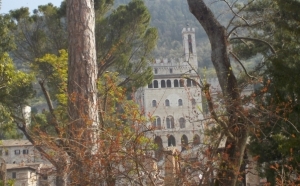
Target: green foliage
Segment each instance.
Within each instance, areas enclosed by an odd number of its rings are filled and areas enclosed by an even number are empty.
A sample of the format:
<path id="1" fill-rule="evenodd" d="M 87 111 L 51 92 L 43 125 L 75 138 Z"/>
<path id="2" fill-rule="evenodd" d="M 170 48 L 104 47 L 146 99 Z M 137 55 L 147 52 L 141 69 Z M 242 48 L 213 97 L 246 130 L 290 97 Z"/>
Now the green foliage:
<path id="1" fill-rule="evenodd" d="M 126 78 L 122 84 L 129 88 L 137 88 L 146 85 L 152 78 L 152 71 L 149 67 L 150 53 L 153 49 L 155 47 L 158 35 L 156 29 L 149 27 L 150 19 L 150 15 L 146 7 L 142 1 L 138 0 L 134 0 L 127 5 L 121 5 L 108 16 L 104 18 L 97 16 L 96 33 L 97 38 L 96 39 L 99 70 L 100 75 L 108 69 L 112 71 L 116 71 Z"/>
<path id="2" fill-rule="evenodd" d="M 55 100 L 57 100 L 59 105 L 63 105 L 66 106 L 67 104 L 67 94 L 66 96 L 67 88 L 67 81 L 68 73 L 67 75 L 68 59 L 68 54 L 66 50 L 60 50 L 58 56 L 57 56 L 53 54 L 46 54 L 41 58 L 36 59 L 36 62 L 34 67 L 33 65 L 33 69 L 38 70 L 38 67 L 41 63 L 46 65 L 45 66 L 50 66 L 52 73 L 47 77 L 46 77 L 49 83 L 48 84 L 51 92 L 54 94 Z"/>
<path id="3" fill-rule="evenodd" d="M 272 1 L 266 0 L 258 1 L 250 10 L 254 12 L 260 12 L 264 13 L 267 9 L 269 13 L 267 16 L 268 22 L 265 27 L 259 27 L 259 33 L 271 42 L 276 52 L 276 56 L 268 57 L 265 63 L 266 67 L 264 73 L 264 81 L 262 87 L 257 93 L 267 92 L 258 101 L 265 110 L 268 110 L 268 114 L 262 114 L 263 121 L 260 125 L 260 132 L 255 132 L 256 136 L 253 136 L 250 146 L 251 150 L 255 155 L 259 155 L 259 161 L 268 163 L 272 168 L 269 167 L 265 168 L 268 175 L 273 175 L 268 178 L 275 185 L 275 179 L 283 181 L 291 179 L 287 177 L 280 177 L 280 172 L 281 168 L 287 173 L 291 171 L 296 175 L 299 175 L 298 164 L 300 159 L 299 150 L 299 133 L 298 131 L 300 127 L 299 122 L 299 105 L 300 85 L 298 80 L 300 67 L 300 52 L 299 48 L 300 44 L 299 36 L 300 32 L 300 15 L 297 13 L 300 7 L 300 2 L 296 0 L 287 1 L 279 0 Z"/>
<path id="4" fill-rule="evenodd" d="M 32 89 L 32 82 L 34 78 L 32 74 L 29 74 L 16 70 L 11 59 L 9 57 L 7 53 L 4 53 L 0 58 L 0 95 L 1 99 L 0 102 L 0 130 L 1 128 L 0 138 L 17 138 L 21 136 L 16 132 L 16 127 L 15 123 L 12 123 L 11 113 L 19 115 L 23 106 L 27 104 L 28 99 L 32 97 L 34 93 Z"/>

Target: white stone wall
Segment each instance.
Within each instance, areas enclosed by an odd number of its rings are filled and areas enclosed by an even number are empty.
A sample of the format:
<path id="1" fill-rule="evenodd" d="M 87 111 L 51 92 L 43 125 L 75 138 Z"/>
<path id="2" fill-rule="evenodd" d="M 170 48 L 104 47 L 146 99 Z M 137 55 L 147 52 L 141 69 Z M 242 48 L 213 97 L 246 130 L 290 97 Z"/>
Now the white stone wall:
<path id="1" fill-rule="evenodd" d="M 6 163 L 11 164 L 18 164 L 23 162 L 26 163 L 34 162 L 35 160 L 34 147 L 32 146 L 11 146 L 7 147 L 0 147 L 0 148 L 2 151 L 2 156 L 1 156 L 5 161 Z"/>
<path id="2" fill-rule="evenodd" d="M 189 85 L 185 76 L 194 79 L 198 82 L 197 75 L 194 71 L 197 67 L 196 41 L 195 40 L 195 29 L 191 28 L 184 28 L 182 31 L 184 51 L 184 55 L 183 58 L 175 59 L 165 59 L 167 58 L 156 59 L 154 64 L 152 65 L 153 69 L 154 78 L 151 85 L 139 89 L 136 93 L 136 100 L 140 105 L 142 111 L 144 111 L 145 115 L 155 120 L 156 116 L 160 118 L 161 127 L 157 127 L 151 132 L 148 135 L 154 138 L 158 136 L 162 139 L 163 147 L 169 147 L 168 140 L 171 135 L 175 138 L 176 145 L 176 149 L 180 151 L 182 148 L 181 139 L 184 134 L 187 137 L 188 143 L 192 143 L 195 135 L 202 136 L 203 127 L 201 121 L 203 119 L 202 106 L 202 97 L 200 88 L 193 85 Z M 172 117 L 174 121 L 174 127 L 168 128 L 167 121 L 167 117 Z M 180 126 L 180 118 L 184 118 L 185 122 L 185 126 Z M 153 126 L 153 123 L 149 122 L 148 127 Z M 163 85 L 162 81 L 165 81 L 165 87 L 161 86 Z M 182 105 L 179 105 L 179 100 L 182 100 Z M 190 53 L 190 49 L 191 45 L 193 53 Z M 171 86 L 168 86 L 167 81 L 169 81 Z M 157 105 L 152 105 L 154 100 Z M 168 99 L 169 105 L 165 104 Z M 178 86 L 176 86 L 176 79 L 178 82 Z M 179 86 L 183 82 L 184 86 Z M 190 36 L 191 41 L 188 40 Z"/>
<path id="3" fill-rule="evenodd" d="M 12 179 L 16 182 L 14 182 L 14 186 L 37 186 L 38 184 L 38 178 L 36 172 L 34 170 L 23 168 L 25 169 L 16 169 L 8 170 L 7 173 L 7 179 Z M 16 178 L 12 178 L 13 174 L 17 175 L 16 176 Z"/>

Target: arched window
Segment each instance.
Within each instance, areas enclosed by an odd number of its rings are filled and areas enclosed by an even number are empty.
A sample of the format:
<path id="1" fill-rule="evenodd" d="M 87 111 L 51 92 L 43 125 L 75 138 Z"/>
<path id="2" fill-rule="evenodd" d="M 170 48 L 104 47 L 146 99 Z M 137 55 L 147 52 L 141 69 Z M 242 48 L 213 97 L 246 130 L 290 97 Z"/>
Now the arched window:
<path id="1" fill-rule="evenodd" d="M 187 87 L 191 87 L 192 85 L 192 81 L 189 79 L 187 79 Z"/>
<path id="2" fill-rule="evenodd" d="M 168 138 L 168 146 L 176 146 L 176 141 L 174 136 L 172 135 L 171 134 Z"/>
<path id="3" fill-rule="evenodd" d="M 165 106 L 170 106 L 170 102 L 167 98 L 165 101 Z"/>
<path id="4" fill-rule="evenodd" d="M 182 106 L 183 104 L 183 103 L 182 99 L 179 99 L 178 102 L 178 106 Z"/>
<path id="5" fill-rule="evenodd" d="M 172 116 L 168 116 L 166 119 L 167 130 L 168 129 L 175 128 L 174 123 L 174 118 Z"/>
<path id="6" fill-rule="evenodd" d="M 153 84 L 151 82 L 149 85 L 148 83 L 148 88 L 153 88 Z"/>
<path id="7" fill-rule="evenodd" d="M 171 80 L 167 80 L 167 87 L 171 87 Z"/>
<path id="8" fill-rule="evenodd" d="M 186 122 L 184 118 L 183 117 L 179 119 L 180 128 L 185 128 L 185 122 Z"/>
<path id="9" fill-rule="evenodd" d="M 189 52 L 190 53 L 192 54 L 193 52 L 192 42 L 192 38 L 190 34 L 188 36 Z"/>
<path id="10" fill-rule="evenodd" d="M 186 135 L 184 135 L 181 137 L 181 141 L 182 151 L 187 150 L 188 146 L 188 139 Z"/>
<path id="11" fill-rule="evenodd" d="M 157 116 L 157 118 L 156 116 L 152 123 L 152 127 L 154 127 L 156 129 L 161 129 L 161 121 L 160 117 Z"/>
<path id="12" fill-rule="evenodd" d="M 185 80 L 184 79 L 180 79 L 180 87 L 184 87 L 185 81 L 184 83 Z"/>
<path id="13" fill-rule="evenodd" d="M 177 79 L 175 79 L 174 82 L 174 87 L 179 87 L 179 84 Z"/>
<path id="14" fill-rule="evenodd" d="M 152 107 L 156 107 L 157 105 L 157 104 L 156 100 L 153 100 L 152 103 Z"/>
<path id="15" fill-rule="evenodd" d="M 166 86 L 165 80 L 161 80 L 161 88 L 165 88 Z"/>
<path id="16" fill-rule="evenodd" d="M 200 136 L 197 134 L 195 134 L 193 138 L 193 146 L 199 145 L 200 143 Z"/>
<path id="17" fill-rule="evenodd" d="M 163 146 L 162 139 L 158 136 L 156 136 L 154 140 L 154 142 L 157 146 L 157 148 L 155 150 L 155 158 L 159 161 L 163 159 L 163 153 L 162 149 L 163 151 Z"/>
<path id="18" fill-rule="evenodd" d="M 158 88 L 158 81 L 156 80 L 153 81 L 154 87 L 154 88 Z"/>

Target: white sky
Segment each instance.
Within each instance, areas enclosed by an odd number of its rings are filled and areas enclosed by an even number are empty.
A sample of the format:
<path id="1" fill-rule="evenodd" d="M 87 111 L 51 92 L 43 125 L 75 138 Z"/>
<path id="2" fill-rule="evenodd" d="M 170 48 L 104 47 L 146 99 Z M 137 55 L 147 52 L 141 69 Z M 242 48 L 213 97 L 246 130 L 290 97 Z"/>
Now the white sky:
<path id="1" fill-rule="evenodd" d="M 50 2 L 54 5 L 59 7 L 61 3 L 64 0 L 2 0 L 2 3 L 0 13 L 7 13 L 11 10 L 17 9 L 23 7 L 29 7 L 31 14 L 34 9 L 35 9 L 40 5 L 45 5 L 49 3 Z"/>

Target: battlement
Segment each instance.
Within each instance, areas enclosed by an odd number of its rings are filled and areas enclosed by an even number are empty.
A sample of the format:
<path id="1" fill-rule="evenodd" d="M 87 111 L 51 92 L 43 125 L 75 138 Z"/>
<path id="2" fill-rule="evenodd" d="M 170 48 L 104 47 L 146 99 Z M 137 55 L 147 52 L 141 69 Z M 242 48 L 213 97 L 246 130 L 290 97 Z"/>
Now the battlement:
<path id="1" fill-rule="evenodd" d="M 182 33 L 187 32 L 195 32 L 195 28 L 191 28 L 187 27 L 189 28 L 183 28 Z"/>
<path id="2" fill-rule="evenodd" d="M 187 60 L 186 62 L 184 58 L 157 58 L 159 59 L 155 59 L 154 63 L 151 65 L 154 67 L 160 67 L 171 66 L 169 67 L 174 66 L 172 67 L 179 66 L 186 66 L 188 65 Z"/>

